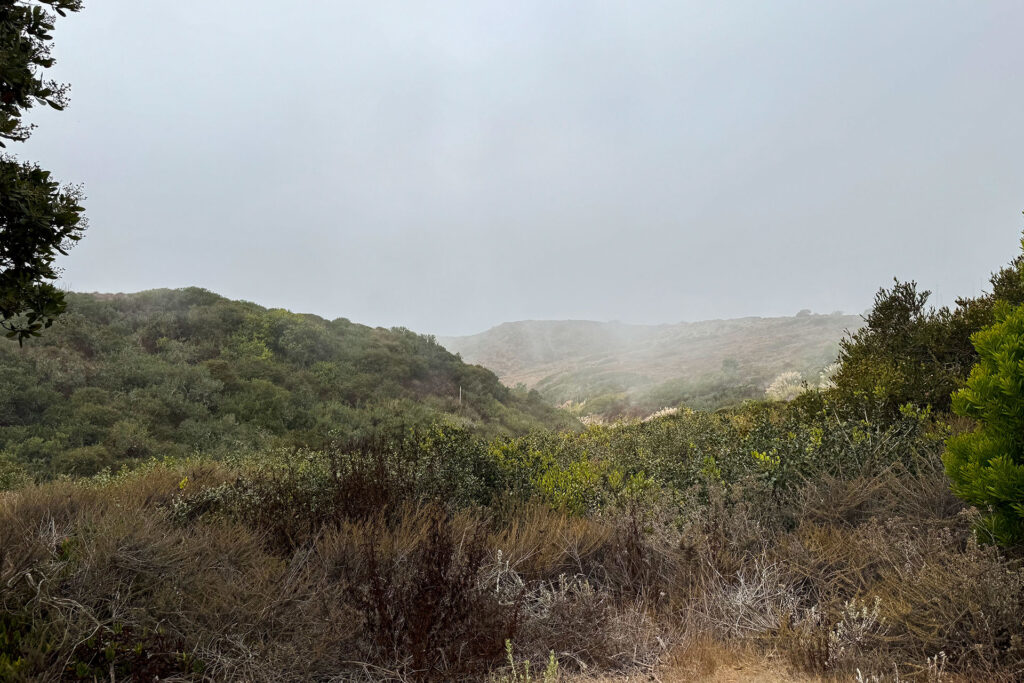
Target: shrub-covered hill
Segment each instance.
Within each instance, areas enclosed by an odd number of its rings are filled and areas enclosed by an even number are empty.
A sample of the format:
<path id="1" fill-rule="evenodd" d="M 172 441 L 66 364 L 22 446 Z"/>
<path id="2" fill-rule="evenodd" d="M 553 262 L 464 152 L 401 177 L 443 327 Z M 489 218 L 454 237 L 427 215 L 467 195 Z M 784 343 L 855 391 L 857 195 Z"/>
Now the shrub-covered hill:
<path id="1" fill-rule="evenodd" d="M 320 447 L 333 441 L 356 438 L 386 427 L 445 420 L 491 435 L 570 426 L 571 418 L 545 405 L 537 395 L 508 389 L 487 369 L 465 364 L 430 338 L 404 329 L 371 328 L 342 319 L 330 320 L 228 299 L 198 288 L 158 290 L 126 295 L 69 294 L 67 316 L 43 336 L 20 347 L 14 343 L 0 344 L 0 466 L 23 468 L 36 476 L 63 473 L 84 475 L 128 461 L 171 455 L 232 453 L 270 445 L 304 445 Z"/>

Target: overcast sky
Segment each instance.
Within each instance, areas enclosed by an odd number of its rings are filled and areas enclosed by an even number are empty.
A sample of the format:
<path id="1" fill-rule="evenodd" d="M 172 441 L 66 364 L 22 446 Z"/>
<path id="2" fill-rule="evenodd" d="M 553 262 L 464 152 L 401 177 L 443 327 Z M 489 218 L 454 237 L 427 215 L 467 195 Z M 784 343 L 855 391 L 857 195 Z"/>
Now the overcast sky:
<path id="1" fill-rule="evenodd" d="M 35 113 L 39 129 L 31 141 L 10 150 L 86 187 L 90 230 L 64 263 L 64 285 L 79 291 L 122 291 L 198 285 L 233 298 L 367 323 L 441 334 L 473 333 L 506 320 L 572 318 L 654 323 L 752 315 L 788 315 L 800 310 L 862 312 L 892 276 L 918 279 L 942 304 L 983 289 L 989 273 L 1015 256 L 1024 219 L 1024 2 L 882 2 L 480 1 L 88 0 L 84 11 L 57 23 L 54 77 L 72 84 L 72 105 L 65 113 Z"/>

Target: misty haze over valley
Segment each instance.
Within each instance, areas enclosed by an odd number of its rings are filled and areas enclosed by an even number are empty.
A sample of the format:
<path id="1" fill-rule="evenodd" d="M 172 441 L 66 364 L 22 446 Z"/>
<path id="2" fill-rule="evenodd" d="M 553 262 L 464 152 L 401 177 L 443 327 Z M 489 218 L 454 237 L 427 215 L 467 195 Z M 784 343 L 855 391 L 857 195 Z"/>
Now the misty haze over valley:
<path id="1" fill-rule="evenodd" d="M 714 409 L 749 399 L 761 398 L 771 381 L 784 373 L 794 373 L 816 385 L 822 372 L 837 359 L 840 338 L 861 328 L 862 317 L 838 314 L 818 315 L 805 311 L 791 318 L 749 318 L 647 326 L 585 321 L 525 321 L 506 323 L 479 334 L 465 337 L 439 337 L 438 342 L 465 360 L 492 369 L 505 385 L 536 389 L 550 402 L 567 405 L 580 413 L 617 417 L 630 414 L 638 416 L 683 403 L 693 408 Z"/>

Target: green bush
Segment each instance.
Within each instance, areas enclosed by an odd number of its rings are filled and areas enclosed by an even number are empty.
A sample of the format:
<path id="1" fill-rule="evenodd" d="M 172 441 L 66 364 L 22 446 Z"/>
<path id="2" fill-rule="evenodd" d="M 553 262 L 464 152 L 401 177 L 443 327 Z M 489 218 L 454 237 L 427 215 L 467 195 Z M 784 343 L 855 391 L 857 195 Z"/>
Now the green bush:
<path id="1" fill-rule="evenodd" d="M 950 395 L 967 377 L 978 356 L 971 343 L 971 335 L 994 323 L 995 310 L 1003 303 L 1024 305 L 1024 239 L 1021 252 L 1010 264 L 990 276 L 991 291 L 973 299 L 963 298 L 957 299 L 955 308 L 927 306 L 930 291 L 918 291 L 916 283 L 895 281 L 892 289 L 879 289 L 872 309 L 865 319 L 865 326 L 841 342 L 839 358 L 840 367 L 834 378 L 833 397 L 848 414 L 881 421 L 897 418 L 902 407 L 907 403 L 944 412 L 951 408 Z"/>
<path id="2" fill-rule="evenodd" d="M 0 451 L 0 491 L 15 489 L 27 483 L 30 479 L 24 467 L 14 460 L 11 454 Z"/>
<path id="3" fill-rule="evenodd" d="M 973 432 L 953 436 L 948 440 L 944 463 L 956 495 L 984 511 L 981 526 L 996 542 L 1006 545 L 1020 542 L 1024 537 L 1024 305 L 1014 308 L 1004 305 L 996 308 L 997 323 L 971 336 L 979 358 L 964 388 L 953 394 L 953 407 L 958 414 L 978 420 L 980 424 Z"/>
<path id="4" fill-rule="evenodd" d="M 102 444 L 77 448 L 60 452 L 53 459 L 51 466 L 55 472 L 75 476 L 91 476 L 108 467 L 115 465 L 116 461 Z"/>

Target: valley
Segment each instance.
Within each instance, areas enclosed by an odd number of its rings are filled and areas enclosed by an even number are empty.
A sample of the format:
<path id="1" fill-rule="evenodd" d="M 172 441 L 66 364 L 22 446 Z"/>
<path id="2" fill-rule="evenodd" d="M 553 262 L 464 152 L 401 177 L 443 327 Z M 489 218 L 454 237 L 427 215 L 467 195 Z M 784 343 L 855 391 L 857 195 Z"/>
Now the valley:
<path id="1" fill-rule="evenodd" d="M 582 321 L 525 321 L 506 323 L 476 335 L 438 338 L 439 343 L 468 362 L 481 365 L 495 372 L 504 384 L 535 389 L 546 399 L 580 414 L 606 417 L 641 416 L 682 403 L 693 408 L 712 410 L 765 396 L 765 388 L 782 373 L 795 372 L 816 386 L 821 372 L 837 359 L 840 339 L 862 327 L 861 316 L 805 313 L 790 317 L 761 318 L 757 317 L 659 325 L 636 325 Z"/>

